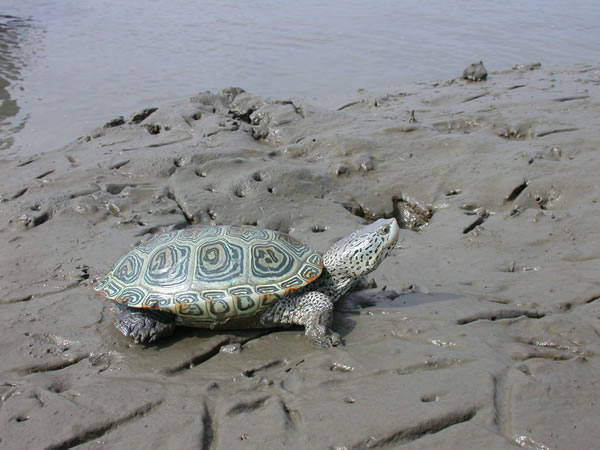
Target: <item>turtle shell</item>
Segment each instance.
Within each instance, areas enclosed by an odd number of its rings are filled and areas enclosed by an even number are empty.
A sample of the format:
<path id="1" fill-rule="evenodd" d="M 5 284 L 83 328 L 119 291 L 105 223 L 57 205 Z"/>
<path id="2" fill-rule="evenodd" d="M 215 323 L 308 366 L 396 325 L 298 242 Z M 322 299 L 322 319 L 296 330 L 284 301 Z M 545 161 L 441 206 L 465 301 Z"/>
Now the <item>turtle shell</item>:
<path id="1" fill-rule="evenodd" d="M 178 320 L 188 326 L 207 327 L 230 319 L 257 314 L 288 293 L 305 286 L 318 278 L 323 271 L 322 255 L 286 234 L 258 227 L 229 225 L 229 226 L 193 227 L 182 230 L 160 234 L 136 247 L 119 259 L 107 275 L 94 284 L 93 288 L 103 296 L 131 307 L 156 309 L 170 312 L 178 316 Z"/>

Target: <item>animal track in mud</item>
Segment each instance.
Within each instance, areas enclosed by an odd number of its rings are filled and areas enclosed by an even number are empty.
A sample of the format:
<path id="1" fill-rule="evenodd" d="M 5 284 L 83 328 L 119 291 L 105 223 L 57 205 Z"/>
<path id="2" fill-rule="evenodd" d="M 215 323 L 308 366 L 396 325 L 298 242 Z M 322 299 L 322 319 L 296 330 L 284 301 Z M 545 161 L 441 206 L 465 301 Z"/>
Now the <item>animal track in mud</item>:
<path id="1" fill-rule="evenodd" d="M 463 325 L 482 320 L 494 321 L 506 319 L 513 319 L 524 316 L 531 319 L 539 319 L 545 317 L 545 314 L 534 310 L 505 309 L 507 310 L 500 310 L 488 312 L 483 312 L 474 314 L 461 319 L 458 319 L 456 323 L 459 325 Z"/>
<path id="2" fill-rule="evenodd" d="M 277 331 L 276 329 L 270 330 L 258 330 L 257 333 L 249 337 L 221 336 L 219 340 L 211 347 L 171 367 L 164 368 L 160 371 L 167 375 L 176 375 L 182 371 L 191 369 L 203 363 L 216 356 L 220 353 L 222 348 L 228 345 L 236 343 L 242 345 L 251 340 L 259 338 L 267 334 Z M 254 372 L 264 370 L 268 368 L 274 366 L 278 365 L 279 361 L 274 361 L 267 364 L 268 367 L 263 366 L 253 369 L 248 369 L 248 375 L 244 376 L 252 377 Z"/>
<path id="3" fill-rule="evenodd" d="M 230 343 L 230 338 L 225 338 L 218 342 L 210 348 L 192 357 L 187 359 L 172 367 L 163 369 L 163 373 L 167 375 L 175 375 L 185 370 L 192 369 L 192 368 L 201 364 L 219 354 L 221 347 Z"/>
<path id="4" fill-rule="evenodd" d="M 10 298 L 6 300 L 0 301 L 0 304 L 8 304 L 24 302 L 31 300 L 34 296 L 30 294 L 27 294 L 27 295 L 15 297 L 16 298 Z"/>
<path id="5" fill-rule="evenodd" d="M 477 219 L 468 226 L 463 229 L 463 234 L 467 234 L 476 228 L 484 223 L 486 218 L 480 215 Z"/>
<path id="6" fill-rule="evenodd" d="M 241 414 L 246 413 L 250 413 L 258 409 L 262 408 L 271 397 L 269 394 L 265 396 L 261 396 L 251 401 L 244 402 L 242 401 L 236 403 L 227 411 L 226 415 L 229 416 Z"/>
<path id="7" fill-rule="evenodd" d="M 42 179 L 51 174 L 55 172 L 55 170 L 49 170 L 35 177 L 35 179 Z"/>
<path id="8" fill-rule="evenodd" d="M 24 375 L 35 373 L 51 372 L 61 370 L 76 364 L 89 357 L 91 355 L 85 352 L 84 354 L 80 354 L 66 360 L 62 359 L 58 360 L 48 361 L 40 364 L 30 365 L 15 369 L 15 372 Z"/>
<path id="9" fill-rule="evenodd" d="M 22 162 L 17 164 L 17 167 L 22 167 L 30 164 L 38 160 L 40 158 L 35 157 L 26 160 Z"/>
<path id="10" fill-rule="evenodd" d="M 13 200 L 18 198 L 22 196 L 27 192 L 28 188 L 26 187 L 24 188 L 23 188 L 18 191 L 10 197 L 8 198 L 12 200 Z"/>
<path id="11" fill-rule="evenodd" d="M 452 411 L 432 418 L 425 418 L 422 423 L 414 426 L 392 432 L 388 435 L 376 440 L 372 436 L 350 447 L 354 449 L 379 448 L 387 448 L 404 445 L 417 440 L 427 435 L 438 433 L 452 426 L 469 421 L 477 414 L 478 409 L 475 407 Z"/>
<path id="12" fill-rule="evenodd" d="M 488 93 L 490 92 L 485 92 L 480 94 L 479 94 L 469 97 L 468 97 L 462 101 L 462 103 L 466 103 L 483 97 L 490 94 Z"/>
<path id="13" fill-rule="evenodd" d="M 84 265 L 76 266 L 76 269 L 81 271 L 78 277 L 73 280 L 72 281 L 53 277 L 52 279 L 56 281 L 60 280 L 65 281 L 70 281 L 63 284 L 58 284 L 49 290 L 37 291 L 32 294 L 22 294 L 11 298 L 10 294 L 0 299 L 0 304 L 7 304 L 25 302 L 35 299 L 43 298 L 44 297 L 54 295 L 79 287 L 83 281 L 89 279 L 88 266 Z M 44 289 L 49 287 L 44 283 Z M 43 283 L 49 281 L 47 278 Z"/>
<path id="14" fill-rule="evenodd" d="M 524 179 L 523 183 L 520 184 L 514 188 L 511 192 L 505 199 L 505 203 L 507 203 L 515 200 L 528 186 L 528 181 Z"/>
<path id="15" fill-rule="evenodd" d="M 202 423 L 203 431 L 201 445 L 201 450 L 209 450 L 213 443 L 215 436 L 215 430 L 212 416 L 205 402 L 202 417 Z"/>
<path id="16" fill-rule="evenodd" d="M 588 95 L 579 95 L 581 96 L 577 96 L 563 97 L 554 99 L 554 101 L 559 102 L 564 102 L 577 100 L 581 100 L 590 98 L 590 96 Z"/>
<path id="17" fill-rule="evenodd" d="M 163 400 L 147 403 L 124 414 L 116 419 L 107 421 L 87 427 L 78 427 L 74 429 L 75 433 L 74 435 L 58 443 L 45 447 L 49 450 L 64 450 L 96 440 L 110 431 L 138 419 L 142 418 L 162 404 Z"/>
<path id="18" fill-rule="evenodd" d="M 580 129 L 575 127 L 569 127 L 571 128 L 556 129 L 544 131 L 537 133 L 536 137 L 543 137 L 552 134 L 577 131 Z"/>

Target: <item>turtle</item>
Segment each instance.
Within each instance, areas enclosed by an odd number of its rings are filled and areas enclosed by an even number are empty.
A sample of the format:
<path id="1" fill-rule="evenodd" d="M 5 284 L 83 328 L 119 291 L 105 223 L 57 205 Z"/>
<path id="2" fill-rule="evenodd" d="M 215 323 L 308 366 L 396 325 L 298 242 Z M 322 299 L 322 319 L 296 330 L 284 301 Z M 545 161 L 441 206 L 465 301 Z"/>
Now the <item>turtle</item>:
<path id="1" fill-rule="evenodd" d="M 196 226 L 160 234 L 139 245 L 120 258 L 106 275 L 93 284 L 93 290 L 114 302 L 116 315 L 113 323 L 123 335 L 133 338 L 135 343 L 149 343 L 173 333 L 176 326 L 222 329 L 261 328 L 300 325 L 305 327 L 305 333 L 311 343 L 318 347 L 338 346 L 341 341 L 338 333 L 332 331 L 333 304 L 366 275 L 375 270 L 395 246 L 399 236 L 399 227 L 395 219 L 384 218 L 367 225 L 335 243 L 323 255 L 285 233 L 255 226 L 237 225 Z"/>

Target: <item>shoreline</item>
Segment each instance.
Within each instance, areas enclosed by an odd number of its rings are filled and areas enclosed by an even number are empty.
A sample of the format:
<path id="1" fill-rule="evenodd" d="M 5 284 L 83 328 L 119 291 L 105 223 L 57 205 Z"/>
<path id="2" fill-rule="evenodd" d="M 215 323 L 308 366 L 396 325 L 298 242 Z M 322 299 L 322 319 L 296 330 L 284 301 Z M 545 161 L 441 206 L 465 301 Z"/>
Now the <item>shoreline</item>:
<path id="1" fill-rule="evenodd" d="M 130 447 L 143 445 L 214 448 L 330 448 L 406 447 L 411 448 L 591 448 L 596 445 L 600 398 L 597 380 L 600 300 L 596 266 L 600 255 L 599 167 L 600 65 L 581 65 L 555 70 L 523 68 L 490 73 L 486 81 L 415 82 L 389 92 L 360 91 L 334 110 L 285 99 L 268 100 L 232 87 L 219 93 L 201 93 L 179 103 L 111 121 L 58 150 L 0 161 L 2 224 L 2 328 L 2 445 L 8 448 Z M 89 287 L 126 250 L 159 231 L 213 223 L 255 224 L 289 233 L 320 251 L 369 220 L 395 216 L 403 226 L 400 245 L 372 275 L 378 287 L 350 294 L 336 305 L 334 329 L 342 335 L 344 346 L 328 350 L 314 349 L 306 342 L 301 329 L 227 332 L 181 329 L 163 344 L 134 347 L 111 326 L 110 305 Z M 240 353 L 230 354 L 219 349 L 234 343 L 242 344 Z"/>

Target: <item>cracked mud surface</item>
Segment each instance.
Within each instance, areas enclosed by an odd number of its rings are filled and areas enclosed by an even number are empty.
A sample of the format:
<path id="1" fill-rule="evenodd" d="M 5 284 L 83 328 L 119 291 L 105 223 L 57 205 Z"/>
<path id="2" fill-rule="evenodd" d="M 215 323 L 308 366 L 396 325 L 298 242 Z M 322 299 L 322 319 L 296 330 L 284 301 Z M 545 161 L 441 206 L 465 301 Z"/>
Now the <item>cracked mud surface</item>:
<path id="1" fill-rule="evenodd" d="M 0 160 L 1 265 L 0 444 L 2 448 L 244 448 L 594 448 L 598 441 L 600 345 L 599 217 L 600 67 L 580 66 L 553 72 L 525 67 L 492 74 L 478 83 L 460 80 L 407 85 L 394 92 L 361 92 L 337 108 L 325 109 L 284 99 L 267 100 L 233 87 L 217 94 L 201 93 L 175 106 L 155 106 L 111 120 L 63 149 L 18 160 Z M 351 293 L 336 305 L 335 326 L 345 346 L 324 350 L 310 347 L 299 328 L 226 332 L 180 329 L 172 338 L 148 347 L 132 345 L 112 327 L 110 305 L 89 288 L 92 281 L 105 273 L 120 254 L 155 233 L 200 224 L 254 224 L 287 232 L 321 250 L 367 221 L 395 216 L 403 226 L 400 245 L 373 275 L 371 288 Z"/>

